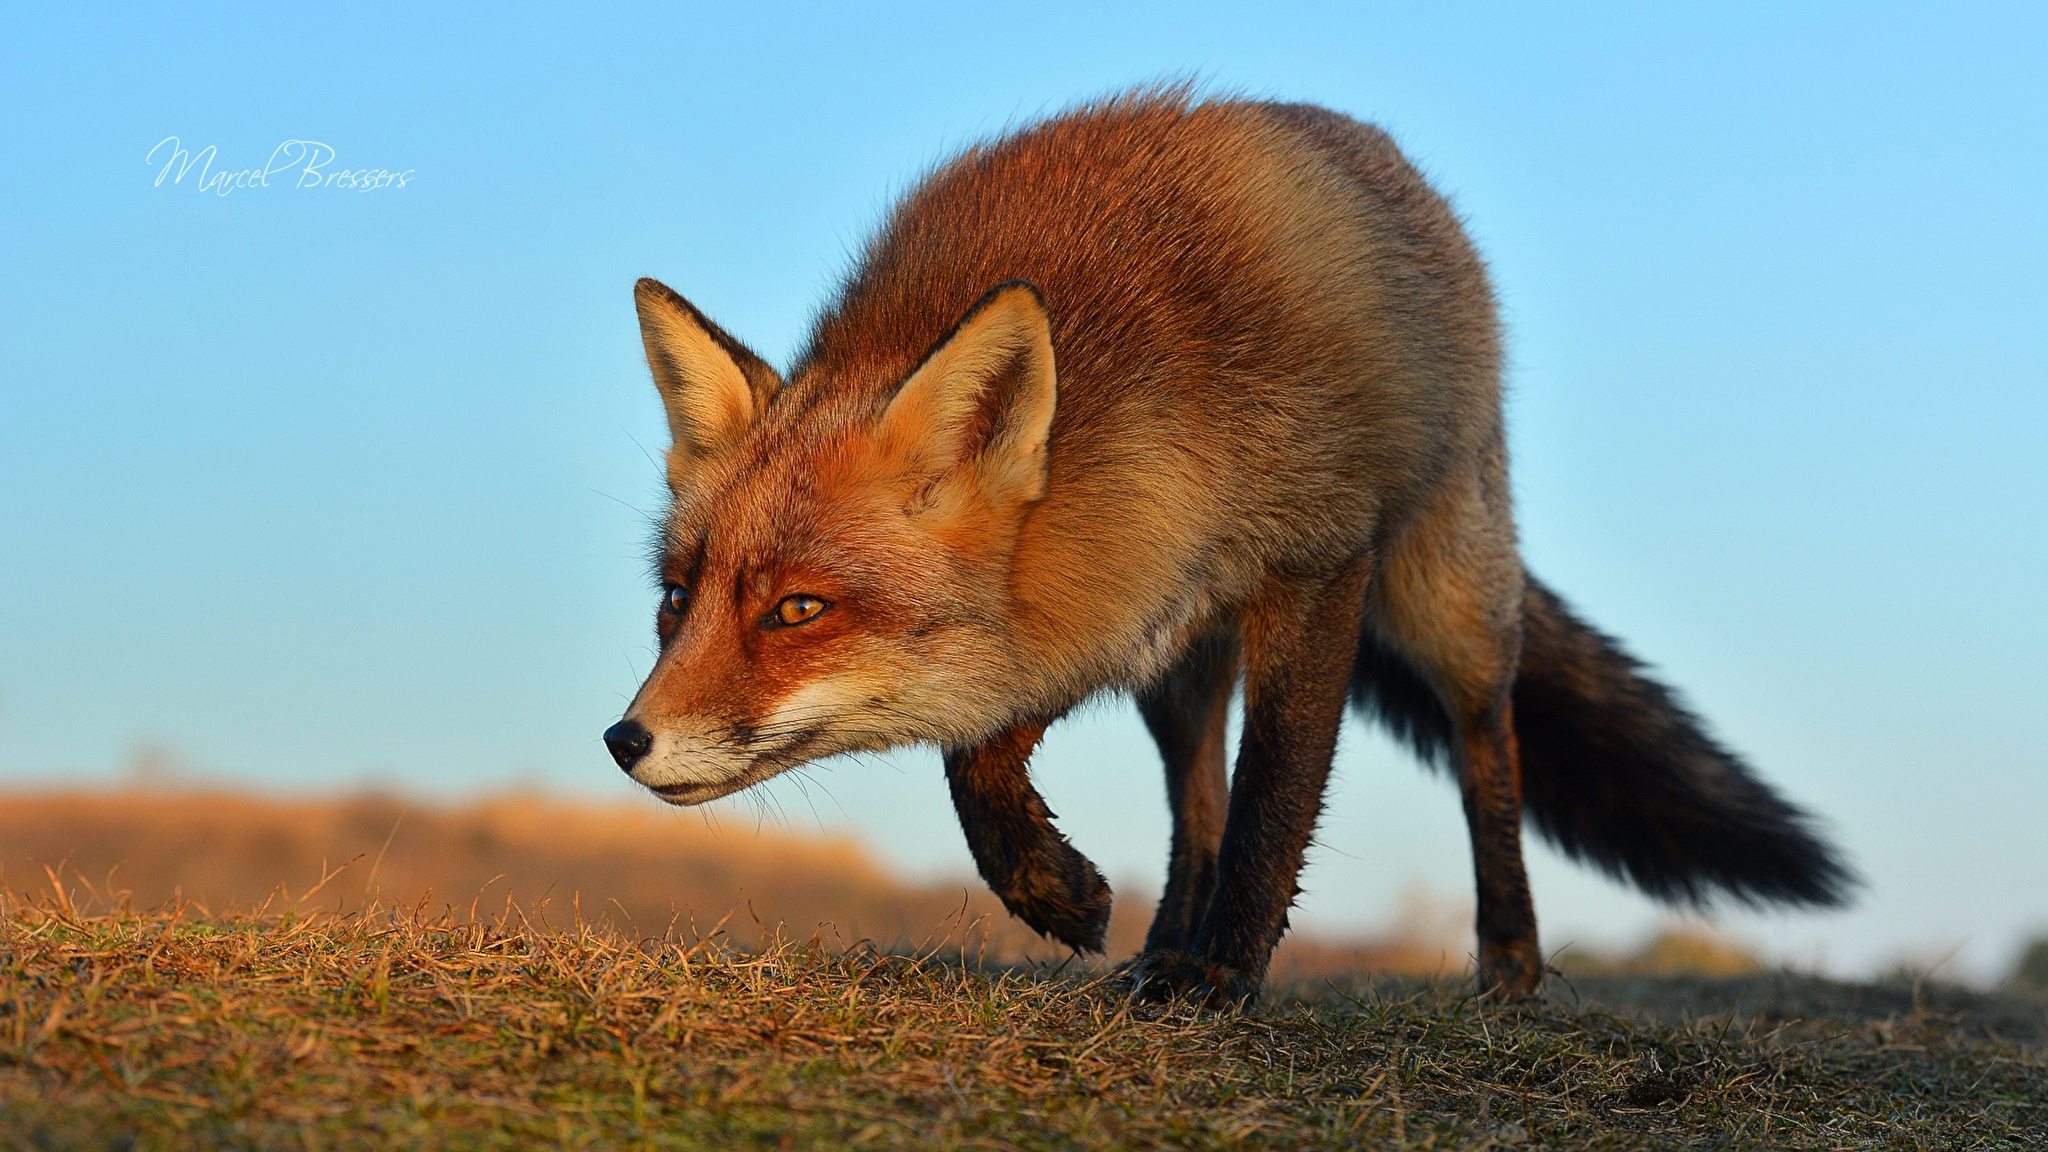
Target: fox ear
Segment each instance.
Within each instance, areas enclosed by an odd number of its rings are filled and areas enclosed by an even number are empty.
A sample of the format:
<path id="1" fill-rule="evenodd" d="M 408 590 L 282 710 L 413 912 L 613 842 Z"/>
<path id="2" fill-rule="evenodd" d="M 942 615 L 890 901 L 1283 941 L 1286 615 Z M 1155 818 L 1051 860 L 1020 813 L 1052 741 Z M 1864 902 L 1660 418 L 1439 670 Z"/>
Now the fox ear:
<path id="1" fill-rule="evenodd" d="M 1024 281 L 1011 281 L 994 287 L 973 306 L 900 387 L 880 419 L 879 434 L 886 451 L 903 463 L 906 471 L 937 482 L 970 467 L 986 493 L 999 502 L 1031 502 L 1043 495 L 1048 467 L 1047 442 L 1056 402 L 1056 380 L 1049 320 L 1039 291 Z"/>
<path id="2" fill-rule="evenodd" d="M 635 300 L 647 358 L 668 419 L 672 440 L 669 463 L 671 485 L 676 487 L 700 463 L 740 441 L 779 388 L 781 379 L 766 363 L 702 315 L 688 301 L 655 279 L 641 279 L 635 286 Z"/>

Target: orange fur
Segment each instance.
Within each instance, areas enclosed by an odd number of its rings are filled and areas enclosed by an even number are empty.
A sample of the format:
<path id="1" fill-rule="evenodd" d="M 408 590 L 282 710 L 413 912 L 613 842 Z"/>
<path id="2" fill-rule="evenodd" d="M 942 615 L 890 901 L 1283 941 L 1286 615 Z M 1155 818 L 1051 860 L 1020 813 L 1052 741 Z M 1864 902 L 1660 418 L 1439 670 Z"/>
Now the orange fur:
<path id="1" fill-rule="evenodd" d="M 1177 822 L 1174 874 L 1155 934 L 1154 978 L 1193 972 L 1239 996 L 1258 985 L 1312 829 L 1347 686 L 1377 668 L 1422 740 L 1447 724 L 1473 825 L 1485 978 L 1524 992 L 1541 973 L 1517 838 L 1521 794 L 1512 693 L 1530 602 L 1514 533 L 1500 411 L 1500 335 L 1486 273 L 1453 214 L 1380 131 L 1319 108 L 1234 101 L 1197 102 L 1168 90 L 1139 93 L 1076 110 L 968 152 L 931 173 L 894 211 L 822 315 L 786 381 L 667 287 L 643 280 L 636 293 L 648 355 L 673 431 L 660 576 L 686 608 L 661 615 L 661 657 L 630 709 L 615 754 L 636 777 L 681 804 L 708 799 L 825 754 L 919 742 L 941 744 L 978 860 L 1020 916 L 1084 944 L 1108 891 L 1050 826 L 1022 771 L 1039 729 L 1094 693 L 1134 691 L 1169 760 Z M 1225 819 L 1221 807 L 1221 719 L 1241 641 L 1248 684 L 1246 741 Z M 826 610 L 794 627 L 777 622 L 776 606 L 791 595 L 820 599 Z"/>

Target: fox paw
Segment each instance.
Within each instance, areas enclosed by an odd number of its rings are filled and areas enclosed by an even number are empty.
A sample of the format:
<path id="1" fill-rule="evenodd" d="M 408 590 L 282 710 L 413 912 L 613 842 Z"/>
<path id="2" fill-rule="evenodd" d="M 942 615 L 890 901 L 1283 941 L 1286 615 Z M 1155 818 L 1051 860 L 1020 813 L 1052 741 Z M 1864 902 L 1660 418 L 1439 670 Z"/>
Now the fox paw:
<path id="1" fill-rule="evenodd" d="M 1062 841 L 1056 846 L 1064 851 L 1048 852 L 1003 879 L 1005 883 L 994 888 L 1008 910 L 1038 932 L 1083 952 L 1102 953 L 1113 902 L 1110 887 L 1093 864 Z"/>
<path id="2" fill-rule="evenodd" d="M 1260 980 L 1238 969 L 1187 953 L 1173 950 L 1147 950 L 1120 967 L 1116 978 L 1135 1000 L 1153 1003 L 1190 1002 L 1203 1007 L 1222 1009 L 1247 1007 L 1257 998 Z"/>
<path id="3" fill-rule="evenodd" d="M 1497 942 L 1481 941 L 1478 981 L 1480 993 L 1484 996 L 1505 1000 L 1521 1000 L 1540 995 L 1545 969 L 1541 955 L 1533 938 Z"/>

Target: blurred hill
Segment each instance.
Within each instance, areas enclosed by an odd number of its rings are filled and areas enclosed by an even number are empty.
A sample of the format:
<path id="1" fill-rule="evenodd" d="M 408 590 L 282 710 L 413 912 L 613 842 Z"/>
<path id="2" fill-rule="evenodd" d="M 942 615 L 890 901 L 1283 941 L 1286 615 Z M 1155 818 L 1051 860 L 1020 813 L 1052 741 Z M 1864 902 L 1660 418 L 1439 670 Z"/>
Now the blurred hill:
<path id="1" fill-rule="evenodd" d="M 205 911 L 301 901 L 303 909 L 352 910 L 370 902 L 459 919 L 497 917 L 513 907 L 532 921 L 564 928 L 582 919 L 649 936 L 705 934 L 719 926 L 743 944 L 767 931 L 846 944 L 865 939 L 891 950 L 940 949 L 1000 960 L 1064 960 L 1069 954 L 1012 918 L 972 875 L 920 883 L 892 874 L 853 838 L 805 835 L 710 820 L 653 804 L 594 806 L 533 794 L 508 794 L 443 805 L 385 794 L 291 799 L 185 784 L 169 770 L 136 773 L 119 789 L 0 793 L 0 883 L 26 895 L 49 888 L 51 868 L 81 897 L 146 910 L 185 900 Z M 1283 940 L 1270 976 L 1283 983 L 1367 974 L 1457 975 L 1470 966 L 1469 906 L 1416 891 L 1376 933 L 1349 935 L 1297 931 Z M 1762 966 L 1736 943 L 1698 927 L 1670 928 L 1629 949 L 1564 948 L 1552 961 L 1568 976 L 1744 975 Z M 1139 950 L 1157 893 L 1123 885 L 1108 935 L 1108 959 L 1121 960 Z M 308 898 L 325 874 L 341 869 Z"/>
<path id="2" fill-rule="evenodd" d="M 375 794 L 323 799 L 288 799 L 155 783 L 145 778 L 120 790 L 0 794 L 0 879 L 20 893 L 48 889 L 50 867 L 85 898 L 147 909 L 186 900 L 206 911 L 303 900 L 305 909 L 355 909 L 369 901 L 462 919 L 498 916 L 514 906 L 529 918 L 561 927 L 583 918 L 647 935 L 707 933 L 718 925 L 744 943 L 775 927 L 789 937 L 872 941 L 888 949 L 941 948 L 994 959 L 1063 959 L 1069 954 L 1012 919 L 974 876 L 920 885 L 888 873 L 855 841 L 717 824 L 655 805 L 591 806 L 532 795 L 505 795 L 446 806 Z M 1416 898 L 1386 935 L 1355 938 L 1292 936 L 1283 944 L 1272 974 L 1282 980 L 1386 971 L 1426 975 L 1463 971 L 1468 947 L 1461 943 L 1463 913 Z M 1122 890 L 1109 934 L 1109 958 L 1122 959 L 1140 948 L 1155 893 Z M 326 871 L 345 865 L 308 898 Z"/>

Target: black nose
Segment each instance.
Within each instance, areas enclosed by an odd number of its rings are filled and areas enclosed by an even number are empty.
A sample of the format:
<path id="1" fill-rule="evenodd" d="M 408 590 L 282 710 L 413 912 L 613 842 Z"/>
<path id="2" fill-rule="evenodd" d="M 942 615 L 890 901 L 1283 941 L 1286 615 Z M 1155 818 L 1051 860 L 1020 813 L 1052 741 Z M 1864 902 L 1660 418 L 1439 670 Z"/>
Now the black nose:
<path id="1" fill-rule="evenodd" d="M 645 756 L 652 744 L 652 734 L 637 721 L 628 719 L 614 724 L 604 732 L 603 741 L 622 770 L 630 772 L 635 763 Z"/>

